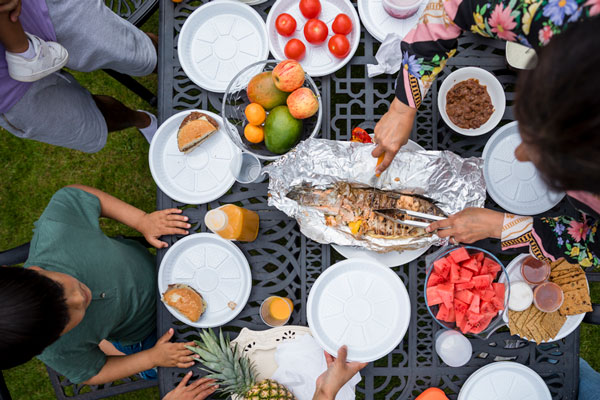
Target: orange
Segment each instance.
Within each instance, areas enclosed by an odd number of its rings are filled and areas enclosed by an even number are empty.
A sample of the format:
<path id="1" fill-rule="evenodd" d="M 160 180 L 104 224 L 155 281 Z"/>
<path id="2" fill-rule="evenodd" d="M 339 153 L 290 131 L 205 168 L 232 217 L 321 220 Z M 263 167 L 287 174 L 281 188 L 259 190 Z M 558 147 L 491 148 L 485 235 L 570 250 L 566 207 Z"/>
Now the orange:
<path id="1" fill-rule="evenodd" d="M 266 113 L 264 108 L 260 104 L 256 103 L 250 103 L 245 109 L 245 114 L 247 119 L 250 124 L 255 125 L 261 125 L 265 121 L 266 117 Z"/>
<path id="2" fill-rule="evenodd" d="M 252 143 L 261 143 L 264 139 L 264 129 L 262 126 L 258 126 L 249 124 L 244 128 L 244 135 L 247 140 Z"/>

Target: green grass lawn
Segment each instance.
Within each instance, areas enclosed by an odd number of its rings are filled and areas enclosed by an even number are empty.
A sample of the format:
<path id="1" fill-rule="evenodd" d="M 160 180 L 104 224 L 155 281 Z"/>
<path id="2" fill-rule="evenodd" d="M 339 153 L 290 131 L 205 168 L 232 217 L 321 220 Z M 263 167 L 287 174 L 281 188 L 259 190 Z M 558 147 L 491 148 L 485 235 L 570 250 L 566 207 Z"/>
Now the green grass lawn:
<path id="1" fill-rule="evenodd" d="M 55 191 L 68 184 L 79 183 L 99 188 L 141 209 L 150 211 L 155 208 L 156 188 L 149 171 L 147 157 L 149 145 L 136 128 L 110 134 L 105 149 L 95 154 L 88 154 L 31 141 L 21 140 L 0 129 L 0 157 L 2 169 L 2 183 L 0 187 L 0 250 L 14 247 L 31 239 L 33 225 Z M 46 400 L 55 397 L 42 362 L 34 360 L 21 366 L 4 372 L 8 387 L 15 400 Z M 74 73 L 77 79 L 93 93 L 111 95 L 132 108 L 157 112 L 103 72 L 87 73 Z M 600 370 L 600 327 L 583 325 L 581 331 L 581 353 L 595 369 Z M 103 220 L 102 225 L 108 235 L 135 234 L 132 230 L 113 221 Z M 159 391 L 155 388 L 116 397 L 123 400 L 146 399 L 157 399 Z M 155 75 L 140 79 L 151 91 L 156 92 L 157 79 Z M 157 33 L 158 12 L 143 29 Z M 600 285 L 593 285 L 592 290 L 593 300 L 600 303 Z"/>

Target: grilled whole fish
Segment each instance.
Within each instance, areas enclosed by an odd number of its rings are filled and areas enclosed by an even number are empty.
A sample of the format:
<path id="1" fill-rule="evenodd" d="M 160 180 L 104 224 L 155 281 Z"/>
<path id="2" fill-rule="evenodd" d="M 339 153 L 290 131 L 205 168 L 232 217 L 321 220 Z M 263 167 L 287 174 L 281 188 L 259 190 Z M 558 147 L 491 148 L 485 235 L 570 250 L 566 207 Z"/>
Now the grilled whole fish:
<path id="1" fill-rule="evenodd" d="M 359 238 L 365 235 L 377 238 L 396 239 L 430 236 L 423 228 L 413 227 L 391 221 L 375 214 L 373 210 L 384 209 L 405 209 L 440 216 L 444 216 L 443 212 L 432 202 L 418 195 L 412 195 L 374 189 L 356 187 L 346 183 L 338 183 L 330 187 L 320 190 L 308 185 L 295 186 L 286 196 L 304 206 L 313 207 L 325 213 L 325 223 L 329 226 L 340 228 L 347 227 L 354 236 Z M 423 219 L 399 213 L 397 215 L 387 214 L 398 219 L 431 222 Z"/>

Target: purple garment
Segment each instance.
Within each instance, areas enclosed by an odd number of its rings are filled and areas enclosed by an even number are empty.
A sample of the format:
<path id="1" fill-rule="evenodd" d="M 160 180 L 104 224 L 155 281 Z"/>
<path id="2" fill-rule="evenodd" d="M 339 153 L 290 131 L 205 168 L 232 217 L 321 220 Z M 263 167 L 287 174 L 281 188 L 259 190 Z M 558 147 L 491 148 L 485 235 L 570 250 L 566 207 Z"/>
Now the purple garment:
<path id="1" fill-rule="evenodd" d="M 23 27 L 24 31 L 35 35 L 46 41 L 56 41 L 56 36 L 52 22 L 49 14 L 47 5 L 45 0 L 22 0 L 22 8 L 19 20 Z M 23 96 L 32 84 L 16 81 L 9 77 L 7 66 L 4 47 L 0 44 L 0 113 L 4 113 L 11 109 Z"/>

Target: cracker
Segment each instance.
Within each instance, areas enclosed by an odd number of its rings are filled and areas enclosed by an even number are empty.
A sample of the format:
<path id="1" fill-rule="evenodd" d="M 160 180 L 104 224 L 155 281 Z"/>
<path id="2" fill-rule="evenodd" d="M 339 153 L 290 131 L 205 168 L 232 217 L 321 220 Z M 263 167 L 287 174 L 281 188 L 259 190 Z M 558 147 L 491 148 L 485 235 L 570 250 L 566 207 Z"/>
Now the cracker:
<path id="1" fill-rule="evenodd" d="M 563 291 L 563 292 L 567 292 L 580 289 L 585 289 L 586 291 L 588 287 L 587 282 L 584 278 L 579 280 L 561 284 L 560 285 Z"/>
<path id="2" fill-rule="evenodd" d="M 533 310 L 534 306 L 532 304 L 529 308 L 521 312 L 520 313 L 516 320 L 516 324 L 517 328 L 522 329 L 522 327 L 526 324 L 524 323 L 527 319 L 528 321 L 529 316 Z"/>
<path id="3" fill-rule="evenodd" d="M 545 334 L 544 336 L 539 328 L 540 327 L 536 324 L 532 324 L 528 325 L 529 329 L 532 333 L 532 337 L 536 344 L 540 344 L 544 339 Z"/>
<path id="4" fill-rule="evenodd" d="M 563 258 L 551 263 L 551 269 L 554 273 L 554 271 L 559 271 L 573 268 L 574 265 L 569 263 Z"/>
<path id="5" fill-rule="evenodd" d="M 511 336 L 512 335 L 518 334 L 519 329 L 516 324 L 516 321 L 522 312 L 518 312 L 510 310 L 508 312 L 508 325 L 510 332 Z"/>
<path id="6" fill-rule="evenodd" d="M 566 321 L 567 317 L 560 315 L 559 311 L 554 312 L 545 314 L 541 322 L 541 326 L 547 331 L 550 338 L 551 339 L 557 336 L 560 330 Z"/>
<path id="7" fill-rule="evenodd" d="M 561 279 L 570 276 L 579 276 L 580 274 L 584 274 L 584 272 L 580 270 L 576 269 L 570 269 L 566 270 L 558 271 L 554 272 L 554 270 L 550 275 L 550 279 L 552 280 L 557 279 Z"/>
<path id="8" fill-rule="evenodd" d="M 559 310 L 560 314 L 564 316 L 569 315 L 575 315 L 587 312 L 593 311 L 590 297 L 589 292 L 586 287 L 586 289 L 578 289 L 570 291 L 564 293 L 564 301 L 562 305 Z"/>
<path id="9" fill-rule="evenodd" d="M 563 283 L 567 283 L 578 280 L 585 279 L 585 273 L 581 272 L 574 272 L 551 279 L 552 282 L 559 284 Z"/>

